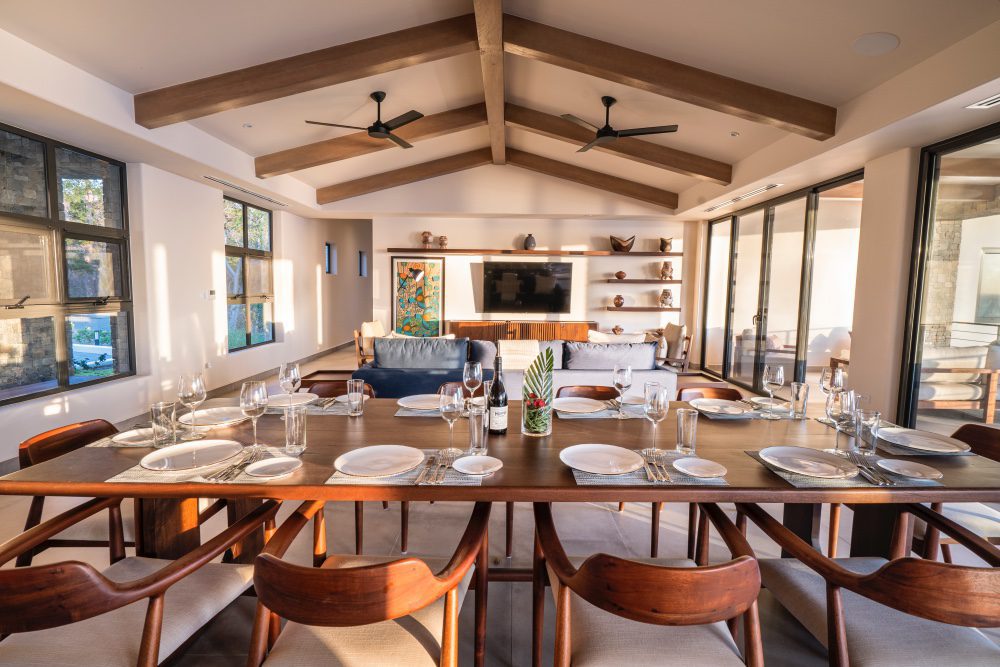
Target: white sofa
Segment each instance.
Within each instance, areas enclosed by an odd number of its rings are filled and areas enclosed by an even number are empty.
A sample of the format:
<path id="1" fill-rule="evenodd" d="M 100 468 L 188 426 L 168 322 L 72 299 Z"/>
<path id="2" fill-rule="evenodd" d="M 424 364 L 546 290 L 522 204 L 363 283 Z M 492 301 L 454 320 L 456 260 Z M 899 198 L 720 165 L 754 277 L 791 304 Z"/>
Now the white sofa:
<path id="1" fill-rule="evenodd" d="M 918 408 L 926 410 L 935 409 L 982 409 L 984 423 L 993 423 L 996 418 L 996 408 L 1000 378 L 1000 342 L 986 346 L 925 348 L 922 353 L 920 381 L 918 392 Z"/>

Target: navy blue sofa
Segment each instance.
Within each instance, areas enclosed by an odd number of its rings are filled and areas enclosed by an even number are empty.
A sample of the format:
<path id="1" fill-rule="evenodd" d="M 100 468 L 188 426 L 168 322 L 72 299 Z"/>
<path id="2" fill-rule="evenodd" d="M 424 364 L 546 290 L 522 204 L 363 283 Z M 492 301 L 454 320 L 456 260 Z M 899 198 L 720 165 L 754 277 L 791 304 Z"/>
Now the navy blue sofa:
<path id="1" fill-rule="evenodd" d="M 399 398 L 410 395 L 436 393 L 441 384 L 448 382 L 462 382 L 465 361 L 478 361 L 482 364 L 484 381 L 492 379 L 493 373 L 492 368 L 496 354 L 496 346 L 490 341 L 471 341 L 467 338 L 454 339 L 432 338 L 375 338 L 373 361 L 363 366 L 352 374 L 352 378 L 361 379 L 371 385 L 379 398 Z"/>

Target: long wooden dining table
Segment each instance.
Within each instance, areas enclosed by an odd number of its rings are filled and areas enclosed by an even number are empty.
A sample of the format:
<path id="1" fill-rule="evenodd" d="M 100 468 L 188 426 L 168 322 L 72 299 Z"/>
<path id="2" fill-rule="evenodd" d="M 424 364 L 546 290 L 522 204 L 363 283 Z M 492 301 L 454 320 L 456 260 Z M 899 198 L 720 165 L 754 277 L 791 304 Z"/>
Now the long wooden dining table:
<path id="1" fill-rule="evenodd" d="M 851 488 L 796 488 L 746 453 L 774 445 L 795 445 L 816 448 L 847 447 L 847 437 L 814 420 L 698 420 L 696 454 L 726 466 L 728 486 L 671 485 L 578 485 L 571 470 L 559 460 L 560 450 L 579 443 L 604 443 L 635 449 L 651 445 L 652 426 L 646 419 L 554 419 L 552 435 L 539 438 L 520 434 L 520 402 L 511 402 L 507 435 L 488 437 L 489 454 L 503 460 L 503 468 L 477 486 L 353 484 L 327 485 L 338 455 L 371 444 L 404 444 L 427 450 L 448 446 L 448 425 L 440 418 L 395 416 L 398 407 L 394 399 L 371 399 L 361 417 L 326 415 L 308 417 L 308 446 L 302 457 L 304 466 L 288 477 L 260 483 L 114 483 L 106 481 L 137 464 L 150 448 L 88 447 L 0 478 L 0 494 L 142 498 L 137 528 L 142 554 L 174 558 L 197 543 L 197 498 L 228 498 L 232 515 L 264 499 L 349 501 L 650 502 L 746 502 L 783 504 L 785 526 L 817 545 L 821 503 L 845 503 L 855 511 L 850 549 L 854 555 L 887 555 L 897 504 L 965 501 L 1000 502 L 1000 463 L 978 456 L 912 456 L 912 460 L 933 465 L 943 473 L 942 485 Z M 283 446 L 284 424 L 279 415 L 264 415 L 257 424 L 261 443 Z M 658 445 L 667 449 L 674 449 L 677 408 L 687 404 L 673 403 L 667 419 L 658 427 Z M 228 428 L 213 430 L 210 437 L 252 442 L 250 421 Z M 463 449 L 468 437 L 468 420 L 460 420 L 455 426 L 455 444 Z M 246 556 L 251 557 L 255 548 L 248 546 Z"/>

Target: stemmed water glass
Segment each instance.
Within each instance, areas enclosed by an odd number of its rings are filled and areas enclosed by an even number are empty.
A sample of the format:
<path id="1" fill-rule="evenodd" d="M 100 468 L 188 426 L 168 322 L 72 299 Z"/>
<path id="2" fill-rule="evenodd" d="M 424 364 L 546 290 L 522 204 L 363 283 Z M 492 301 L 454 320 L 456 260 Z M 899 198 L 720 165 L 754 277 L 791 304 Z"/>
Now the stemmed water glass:
<path id="1" fill-rule="evenodd" d="M 767 365 L 764 369 L 762 380 L 765 388 L 769 394 L 769 409 L 764 418 L 771 420 L 777 420 L 781 418 L 774 413 L 774 392 L 784 384 L 784 370 L 783 366 L 777 365 Z"/>
<path id="2" fill-rule="evenodd" d="M 481 386 L 483 381 L 482 376 L 482 367 L 480 362 L 466 362 L 464 366 L 463 375 L 463 383 L 469 393 L 470 398 L 469 403 L 471 404 L 474 398 L 476 390 Z"/>
<path id="3" fill-rule="evenodd" d="M 240 396 L 240 407 L 243 415 L 252 419 L 253 431 L 253 440 L 252 447 L 257 448 L 261 446 L 257 441 L 257 422 L 260 416 L 264 414 L 267 408 L 268 402 L 268 395 L 265 382 L 261 381 L 249 381 L 242 384 Z"/>
<path id="4" fill-rule="evenodd" d="M 656 444 L 656 433 L 658 424 L 666 418 L 669 408 L 669 397 L 666 390 L 657 382 L 646 382 L 644 389 L 644 409 L 645 417 L 652 423 L 652 441 L 647 455 L 658 456 L 661 451 Z"/>
<path id="5" fill-rule="evenodd" d="M 453 459 L 462 455 L 464 451 L 454 447 L 453 440 L 454 424 L 461 415 L 464 407 L 464 397 L 461 388 L 456 387 L 443 390 L 439 397 L 439 409 L 442 417 L 449 425 L 449 447 L 441 452 L 441 456 Z"/>
<path id="6" fill-rule="evenodd" d="M 821 391 L 827 396 L 825 406 L 826 418 L 819 421 L 830 426 L 835 424 L 835 420 L 832 415 L 833 409 L 833 403 L 837 400 L 837 395 L 844 390 L 844 376 L 842 368 L 838 368 L 825 367 L 821 373 L 820 382 Z"/>
<path id="7" fill-rule="evenodd" d="M 298 390 L 301 385 L 301 378 L 298 363 L 284 363 L 280 365 L 278 378 L 281 389 L 288 395 L 287 398 L 286 407 L 292 405 L 292 394 Z"/>
<path id="8" fill-rule="evenodd" d="M 613 372 L 613 385 L 619 393 L 619 401 L 617 419 L 625 419 L 628 417 L 624 414 L 623 407 L 623 401 L 624 393 L 631 387 L 632 381 L 632 371 L 630 366 L 621 367 L 616 365 Z"/>
<path id="9" fill-rule="evenodd" d="M 194 440 L 203 438 L 204 434 L 197 432 L 196 411 L 198 406 L 206 400 L 207 394 L 201 373 L 181 374 L 178 384 L 177 396 L 179 401 L 191 411 L 191 428 L 180 438 L 184 440 Z"/>

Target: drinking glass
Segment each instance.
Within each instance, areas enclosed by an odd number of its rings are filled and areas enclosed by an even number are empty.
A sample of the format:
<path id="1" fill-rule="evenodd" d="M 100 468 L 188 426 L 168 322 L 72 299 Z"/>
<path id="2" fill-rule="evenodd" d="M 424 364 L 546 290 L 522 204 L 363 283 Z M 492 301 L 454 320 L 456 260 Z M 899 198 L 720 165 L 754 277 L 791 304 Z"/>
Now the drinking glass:
<path id="1" fill-rule="evenodd" d="M 774 392 L 784 384 L 784 366 L 768 365 L 764 369 L 762 380 L 765 388 L 769 394 L 769 409 L 764 418 L 771 420 L 776 420 L 781 418 L 774 413 Z"/>
<path id="2" fill-rule="evenodd" d="M 301 385 L 301 378 L 298 363 L 282 363 L 279 368 L 279 374 L 278 378 L 280 387 L 287 395 L 288 393 L 286 406 L 291 406 L 291 395 L 298 390 Z"/>
<path id="3" fill-rule="evenodd" d="M 696 432 L 698 416 L 698 410 L 689 408 L 680 408 L 676 411 L 677 417 L 677 439 L 676 450 L 684 456 L 691 456 L 695 455 L 696 447 Z"/>
<path id="4" fill-rule="evenodd" d="M 198 406 L 206 400 L 207 394 L 201 373 L 183 374 L 179 379 L 177 395 L 180 402 L 191 411 L 191 426 L 180 438 L 187 441 L 203 438 L 204 434 L 197 432 L 196 411 Z"/>
<path id="5" fill-rule="evenodd" d="M 628 417 L 624 414 L 623 407 L 623 397 L 625 392 L 631 387 L 632 381 L 632 371 L 630 366 L 620 367 L 616 365 L 613 372 L 613 385 L 619 393 L 619 401 L 617 419 L 625 419 Z"/>
<path id="6" fill-rule="evenodd" d="M 485 405 L 479 405 L 472 403 L 469 408 L 469 446 L 467 452 L 471 455 L 485 455 L 487 452 L 487 443 L 484 428 L 486 409 Z"/>
<path id="7" fill-rule="evenodd" d="M 285 407 L 285 443 L 284 454 L 291 456 L 299 456 L 305 451 L 307 443 L 307 431 L 306 427 L 307 411 L 307 406 L 303 405 Z"/>
<path id="8" fill-rule="evenodd" d="M 839 367 L 835 369 L 827 367 L 822 370 L 820 381 L 820 388 L 826 396 L 826 418 L 819 421 L 828 425 L 834 425 L 835 421 L 831 413 L 832 408 L 837 394 L 844 390 L 844 377 L 843 370 Z"/>
<path id="9" fill-rule="evenodd" d="M 439 405 L 441 416 L 449 424 L 449 447 L 442 452 L 442 455 L 447 457 L 456 458 L 462 455 L 463 451 L 454 447 L 453 440 L 454 423 L 461 416 L 464 406 L 464 395 L 460 388 L 457 387 L 447 390 L 440 394 L 439 401 Z"/>
<path id="10" fill-rule="evenodd" d="M 858 451 L 866 456 L 875 454 L 881 415 L 879 411 L 870 409 L 857 409 L 854 416 L 855 422 L 855 441 Z"/>
<path id="11" fill-rule="evenodd" d="M 347 381 L 347 392 L 348 416 L 362 416 L 364 409 L 365 398 L 364 389 L 364 379 L 351 379 Z"/>
<path id="12" fill-rule="evenodd" d="M 644 388 L 644 409 L 645 417 L 652 423 L 652 436 L 651 449 L 653 454 L 659 454 L 660 451 L 656 443 L 656 433 L 658 425 L 668 414 L 669 406 L 669 397 L 667 392 L 658 382 L 646 382 Z"/>
<path id="13" fill-rule="evenodd" d="M 153 437 L 153 444 L 154 448 L 161 448 L 176 444 L 175 418 L 176 404 L 173 402 L 158 402 L 151 405 L 150 412 Z"/>
<path id="14" fill-rule="evenodd" d="M 242 384 L 240 396 L 240 406 L 242 414 L 251 418 L 253 429 L 253 440 L 252 447 L 258 447 L 257 434 L 257 422 L 260 416 L 266 412 L 268 401 L 268 396 L 266 385 L 263 381 L 249 381 Z"/>
<path id="15" fill-rule="evenodd" d="M 481 362 L 466 362 L 464 366 L 463 375 L 463 383 L 469 393 L 470 398 L 468 402 L 471 405 L 477 389 L 482 385 L 483 379 Z"/>
<path id="16" fill-rule="evenodd" d="M 860 395 L 854 390 L 839 392 L 840 410 L 839 415 L 835 416 L 836 429 L 848 433 L 853 432 L 854 420 L 855 413 L 864 397 Z"/>
<path id="17" fill-rule="evenodd" d="M 790 382 L 791 396 L 791 409 L 792 417 L 798 419 L 805 419 L 809 392 L 809 384 L 800 382 Z"/>

